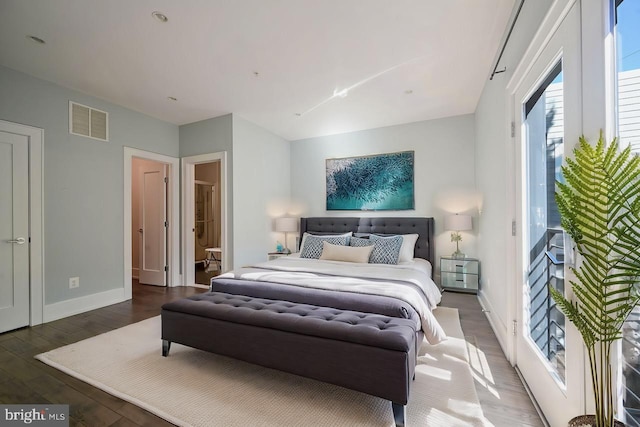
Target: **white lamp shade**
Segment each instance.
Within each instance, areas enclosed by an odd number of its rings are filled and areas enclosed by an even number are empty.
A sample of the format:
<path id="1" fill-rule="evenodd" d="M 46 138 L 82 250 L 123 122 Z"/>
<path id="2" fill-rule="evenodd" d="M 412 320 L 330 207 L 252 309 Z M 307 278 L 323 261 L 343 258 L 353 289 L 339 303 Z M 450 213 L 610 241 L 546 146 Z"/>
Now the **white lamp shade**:
<path id="1" fill-rule="evenodd" d="M 298 219 L 291 217 L 283 217 L 275 219 L 275 232 L 294 232 L 298 230 Z"/>
<path id="2" fill-rule="evenodd" d="M 461 215 L 458 214 L 446 216 L 444 220 L 444 224 L 445 230 L 454 231 L 464 231 L 472 229 L 472 219 L 470 215 Z"/>

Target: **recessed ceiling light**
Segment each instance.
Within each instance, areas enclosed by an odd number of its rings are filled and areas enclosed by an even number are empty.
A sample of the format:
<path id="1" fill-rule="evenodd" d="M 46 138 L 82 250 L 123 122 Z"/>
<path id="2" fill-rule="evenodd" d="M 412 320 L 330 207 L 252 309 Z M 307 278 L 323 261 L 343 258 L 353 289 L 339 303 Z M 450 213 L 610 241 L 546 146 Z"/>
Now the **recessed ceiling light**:
<path id="1" fill-rule="evenodd" d="M 409 90 L 405 90 L 404 93 L 408 95 L 413 93 L 413 90 L 407 89 Z"/>
<path id="2" fill-rule="evenodd" d="M 177 101 L 177 98 L 176 98 L 172 96 L 168 96 L 167 99 L 171 101 Z"/>
<path id="3" fill-rule="evenodd" d="M 46 42 L 42 39 L 38 37 L 31 35 L 27 35 L 27 39 L 28 38 L 35 42 L 39 44 L 45 44 Z"/>
<path id="4" fill-rule="evenodd" d="M 164 23 L 168 22 L 168 17 L 164 14 L 158 11 L 154 11 L 152 14 L 152 16 L 162 23 Z"/>

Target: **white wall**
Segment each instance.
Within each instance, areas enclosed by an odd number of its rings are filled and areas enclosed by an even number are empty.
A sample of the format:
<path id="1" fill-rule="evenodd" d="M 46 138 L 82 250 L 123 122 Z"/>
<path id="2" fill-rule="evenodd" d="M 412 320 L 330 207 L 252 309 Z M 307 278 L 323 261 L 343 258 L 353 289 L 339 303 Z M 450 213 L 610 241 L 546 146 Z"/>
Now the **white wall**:
<path id="1" fill-rule="evenodd" d="M 175 157 L 178 157 L 178 126 L 161 121 L 93 97 L 0 66 L 0 119 L 32 126 L 44 129 L 44 260 L 45 304 L 49 305 L 124 287 L 123 196 L 124 178 L 123 146 L 127 146 Z M 69 99 L 109 113 L 109 142 L 104 142 L 69 134 L 68 129 Z M 68 289 L 69 277 L 80 276 L 80 288 Z"/>
<path id="2" fill-rule="evenodd" d="M 476 155 L 475 162 L 476 175 L 475 180 L 478 191 L 483 195 L 482 210 L 479 221 L 477 248 L 482 262 L 482 272 L 480 296 L 489 310 L 497 334 L 504 336 L 507 332 L 507 326 L 510 321 L 507 317 L 507 286 L 516 286 L 507 276 L 505 262 L 506 252 L 511 239 L 511 219 L 506 213 L 510 210 L 507 205 L 508 177 L 507 170 L 508 160 L 506 156 L 508 145 L 512 143 L 510 136 L 510 111 L 508 111 L 506 86 L 528 45 L 551 5 L 552 0 L 538 0 L 534 2 L 525 2 L 498 69 L 507 68 L 504 73 L 496 74 L 492 80 L 487 80 L 475 114 Z"/>
<path id="3" fill-rule="evenodd" d="M 233 170 L 234 254 L 234 268 L 268 260 L 267 253 L 275 251 L 276 239 L 282 240 L 282 236 L 272 232 L 273 228 L 273 218 L 288 214 L 291 187 L 290 164 L 290 142 L 269 132 L 262 128 L 236 115 L 233 115 Z"/>
<path id="4" fill-rule="evenodd" d="M 478 209 L 478 196 L 475 190 L 475 158 L 474 115 L 460 116 L 387 127 L 295 141 L 291 144 L 291 191 L 295 215 L 303 216 L 434 216 L 436 226 L 436 256 L 446 255 L 455 251 L 455 244 L 450 242 L 450 233 L 443 231 L 443 217 L 448 213 L 467 213 L 474 216 L 474 232 L 463 232 L 462 249 L 469 256 L 478 255 L 475 245 L 475 232 Z M 386 211 L 372 212 L 350 211 L 326 211 L 325 159 L 403 151 L 415 151 L 415 211 Z"/>

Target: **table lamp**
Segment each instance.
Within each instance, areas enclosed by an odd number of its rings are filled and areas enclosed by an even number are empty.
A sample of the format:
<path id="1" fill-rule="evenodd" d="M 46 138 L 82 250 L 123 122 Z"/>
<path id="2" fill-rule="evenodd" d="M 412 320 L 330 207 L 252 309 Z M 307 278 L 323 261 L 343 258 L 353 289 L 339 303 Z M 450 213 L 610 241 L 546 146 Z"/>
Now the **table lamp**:
<path id="1" fill-rule="evenodd" d="M 445 230 L 452 231 L 451 236 L 451 241 L 456 243 L 456 251 L 452 255 L 453 258 L 465 258 L 465 254 L 459 250 L 459 243 L 462 239 L 460 231 L 466 231 L 472 229 L 472 220 L 470 215 L 462 215 L 456 214 L 454 215 L 450 215 L 445 217 L 444 222 Z"/>
<path id="2" fill-rule="evenodd" d="M 288 232 L 296 232 L 298 229 L 298 219 L 291 217 L 283 217 L 275 219 L 275 232 L 285 232 L 285 246 L 284 253 L 290 254 L 291 252 L 288 247 L 287 236 Z"/>

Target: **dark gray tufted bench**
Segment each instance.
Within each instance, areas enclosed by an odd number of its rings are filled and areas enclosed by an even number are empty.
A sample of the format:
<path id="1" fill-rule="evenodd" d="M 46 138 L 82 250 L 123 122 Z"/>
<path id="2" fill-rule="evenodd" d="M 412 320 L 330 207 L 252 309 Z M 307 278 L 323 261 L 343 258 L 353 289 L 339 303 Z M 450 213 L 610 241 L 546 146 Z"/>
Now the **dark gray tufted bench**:
<path id="1" fill-rule="evenodd" d="M 163 356 L 168 356 L 171 342 L 177 343 L 345 387 L 390 400 L 397 425 L 404 425 L 410 386 L 416 364 L 417 340 L 423 337 L 412 320 L 331 308 L 215 292 L 209 292 L 165 304 L 162 308 L 162 326 Z"/>

